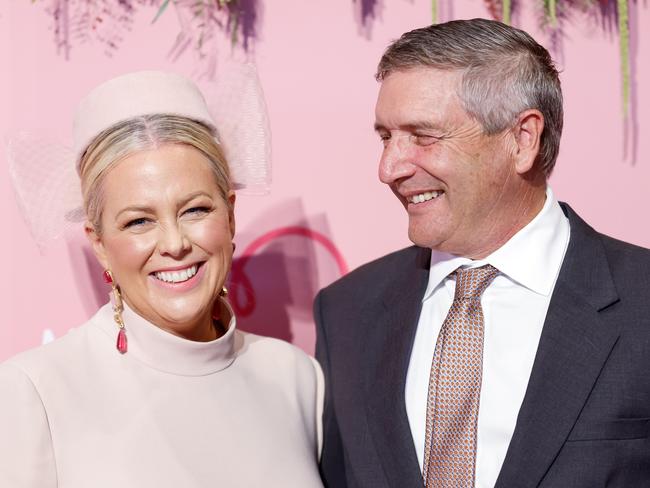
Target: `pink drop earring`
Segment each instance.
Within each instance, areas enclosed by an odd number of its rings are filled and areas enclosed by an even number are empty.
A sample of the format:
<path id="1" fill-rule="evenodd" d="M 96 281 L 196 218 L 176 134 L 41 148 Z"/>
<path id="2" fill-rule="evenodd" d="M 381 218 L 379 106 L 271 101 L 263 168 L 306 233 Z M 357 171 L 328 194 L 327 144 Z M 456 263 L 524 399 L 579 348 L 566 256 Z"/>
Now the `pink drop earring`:
<path id="1" fill-rule="evenodd" d="M 112 299 L 113 317 L 119 329 L 117 337 L 116 346 L 117 350 L 122 354 L 126 353 L 128 348 L 127 339 L 124 323 L 121 315 L 123 308 L 122 298 L 119 289 L 116 284 L 112 274 L 110 270 L 106 269 L 103 273 L 104 281 L 112 287 Z"/>

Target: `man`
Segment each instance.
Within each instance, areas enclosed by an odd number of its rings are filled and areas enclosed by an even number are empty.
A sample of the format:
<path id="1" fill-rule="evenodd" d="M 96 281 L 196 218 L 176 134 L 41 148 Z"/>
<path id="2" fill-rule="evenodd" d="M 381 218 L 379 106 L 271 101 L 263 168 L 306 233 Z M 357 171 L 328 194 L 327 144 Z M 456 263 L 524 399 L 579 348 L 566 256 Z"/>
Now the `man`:
<path id="1" fill-rule="evenodd" d="M 378 174 L 406 208 L 413 246 L 363 266 L 322 291 L 316 299 L 317 355 L 326 376 L 322 473 L 327 487 L 495 487 L 593 488 L 650 486 L 650 283 L 650 252 L 596 233 L 567 205 L 558 203 L 546 183 L 557 157 L 562 126 L 562 96 L 557 72 L 547 51 L 526 33 L 492 20 L 454 21 L 408 32 L 387 49 L 376 73 L 381 85 L 376 108 L 376 130 L 384 145 Z"/>

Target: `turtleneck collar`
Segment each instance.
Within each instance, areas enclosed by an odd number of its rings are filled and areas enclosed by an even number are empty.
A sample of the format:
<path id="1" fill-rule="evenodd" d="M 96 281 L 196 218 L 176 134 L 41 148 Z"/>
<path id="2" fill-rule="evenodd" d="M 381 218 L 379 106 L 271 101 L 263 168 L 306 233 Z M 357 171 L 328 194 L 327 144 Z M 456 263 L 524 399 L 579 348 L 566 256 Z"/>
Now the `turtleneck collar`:
<path id="1" fill-rule="evenodd" d="M 122 314 L 128 342 L 128 350 L 124 355 L 126 359 L 134 359 L 162 372 L 185 376 L 202 376 L 220 371 L 228 367 L 235 360 L 235 347 L 234 340 L 236 325 L 235 315 L 227 301 L 220 299 L 231 317 L 225 334 L 217 339 L 209 342 L 198 342 L 185 339 L 172 334 L 158 327 L 137 314 L 124 301 L 124 310 Z M 115 346 L 118 332 L 118 325 L 114 322 L 111 304 L 107 303 L 99 310 L 93 320 L 109 337 L 115 354 L 120 355 Z"/>

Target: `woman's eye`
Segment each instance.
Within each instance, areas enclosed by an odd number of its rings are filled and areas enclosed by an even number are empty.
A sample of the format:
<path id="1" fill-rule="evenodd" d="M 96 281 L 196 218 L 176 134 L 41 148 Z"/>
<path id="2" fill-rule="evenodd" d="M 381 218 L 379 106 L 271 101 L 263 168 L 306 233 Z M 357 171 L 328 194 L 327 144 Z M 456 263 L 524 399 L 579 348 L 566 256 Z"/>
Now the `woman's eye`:
<path id="1" fill-rule="evenodd" d="M 200 206 L 198 207 L 193 207 L 185 211 L 184 214 L 191 215 L 199 215 L 204 214 L 209 212 L 211 210 L 207 207 Z"/>
<path id="2" fill-rule="evenodd" d="M 125 229 L 144 225 L 148 222 L 148 218 L 138 218 L 130 221 L 125 224 L 124 227 Z"/>

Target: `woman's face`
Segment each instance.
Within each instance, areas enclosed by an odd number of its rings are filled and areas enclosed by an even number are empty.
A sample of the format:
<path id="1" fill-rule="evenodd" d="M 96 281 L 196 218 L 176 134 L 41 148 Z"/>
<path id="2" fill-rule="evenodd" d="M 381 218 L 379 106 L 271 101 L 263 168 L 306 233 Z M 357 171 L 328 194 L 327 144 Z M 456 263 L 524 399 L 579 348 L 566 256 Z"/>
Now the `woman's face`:
<path id="1" fill-rule="evenodd" d="M 212 322 L 212 306 L 230 270 L 233 250 L 234 217 L 220 193 L 208 161 L 199 151 L 187 145 L 169 144 L 156 149 L 134 153 L 119 163 L 105 175 L 103 185 L 103 205 L 100 235 L 89 227 L 87 231 L 96 255 L 103 266 L 111 271 L 124 299 L 132 309 L 151 322 L 173 334 L 193 340 L 210 340 L 215 338 Z M 234 192 L 227 197 L 234 203 Z"/>

